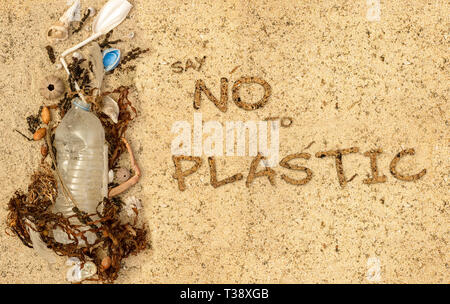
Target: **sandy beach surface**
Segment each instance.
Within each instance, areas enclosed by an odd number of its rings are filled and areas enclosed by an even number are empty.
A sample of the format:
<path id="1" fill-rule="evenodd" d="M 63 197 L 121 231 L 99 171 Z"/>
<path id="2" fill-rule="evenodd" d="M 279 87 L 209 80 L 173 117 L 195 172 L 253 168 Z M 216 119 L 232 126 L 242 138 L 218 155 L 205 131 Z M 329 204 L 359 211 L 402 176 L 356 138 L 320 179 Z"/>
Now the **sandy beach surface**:
<path id="1" fill-rule="evenodd" d="M 126 52 L 136 47 L 149 48 L 149 52 L 127 65 L 136 68 L 120 69 L 105 77 L 105 91 L 125 84 L 134 87 L 138 116 L 126 132 L 143 172 L 142 180 L 122 197 L 134 195 L 144 202 L 143 217 L 149 228 L 151 249 L 125 260 L 116 283 L 449 283 L 449 69 L 449 7 L 447 1 L 381 1 L 380 21 L 367 21 L 367 1 L 198 1 L 134 1 L 129 17 L 112 34 L 111 39 L 123 39 L 116 47 Z M 0 198 L 0 283 L 65 283 L 64 256 L 52 268 L 30 248 L 6 233 L 7 202 L 17 189 L 26 190 L 31 174 L 39 167 L 41 142 L 29 142 L 13 130 L 27 131 L 26 116 L 36 113 L 41 105 L 54 103 L 43 98 L 38 91 L 41 78 L 53 74 L 66 79 L 66 74 L 50 63 L 45 49 L 47 28 L 66 10 L 66 1 L 33 0 L 25 1 L 0 0 L 0 163 Z M 204 121 L 261 121 L 268 117 L 292 117 L 292 126 L 280 129 L 280 159 L 292 153 L 310 153 L 312 158 L 292 161 L 313 170 L 313 179 L 305 185 L 290 185 L 281 178 L 283 174 L 300 180 L 305 174 L 277 166 L 274 186 L 265 178 L 257 178 L 248 188 L 245 183 L 253 157 L 217 157 L 218 179 L 243 173 L 243 180 L 216 188 L 211 187 L 207 156 L 202 156 L 203 164 L 196 173 L 186 178 L 186 190 L 181 192 L 172 176 L 175 171 L 171 153 L 172 124 L 178 120 L 193 123 L 194 113 L 201 113 Z M 231 87 L 242 76 L 261 78 L 271 86 L 272 94 L 264 108 L 245 112 L 232 101 Z M 229 80 L 228 111 L 223 113 L 203 95 L 200 110 L 193 107 L 195 82 L 202 79 L 218 98 L 222 76 Z M 346 180 L 355 177 L 343 188 L 339 185 L 334 158 L 316 158 L 316 152 L 358 147 L 359 152 L 343 156 Z M 426 174 L 418 180 L 410 182 L 397 179 L 390 173 L 389 164 L 397 153 L 413 147 L 415 154 L 401 158 L 397 169 L 404 174 L 415 174 L 426 168 Z M 370 185 L 362 183 L 371 174 L 370 161 L 363 152 L 379 148 L 383 150 L 377 161 L 380 175 L 386 175 L 386 182 Z M 91 35 L 86 28 L 53 47 L 57 54 Z M 262 97 L 262 87 L 249 84 L 241 89 L 241 100 L 256 102 Z M 99 10 L 106 1 L 82 0 L 83 9 L 92 6 Z M 119 163 L 129 167 L 129 156 L 124 156 Z M 184 68 L 180 74 L 173 64 L 179 61 Z M 206 56 L 201 68 L 197 60 Z"/>

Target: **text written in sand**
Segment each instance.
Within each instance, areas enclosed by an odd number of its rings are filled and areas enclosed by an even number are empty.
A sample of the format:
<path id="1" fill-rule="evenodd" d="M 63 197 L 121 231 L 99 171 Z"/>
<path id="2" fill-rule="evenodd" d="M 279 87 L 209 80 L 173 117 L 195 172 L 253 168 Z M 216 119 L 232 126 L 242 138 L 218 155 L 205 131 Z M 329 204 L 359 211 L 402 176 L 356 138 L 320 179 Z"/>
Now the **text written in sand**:
<path id="1" fill-rule="evenodd" d="M 362 182 L 367 185 L 385 183 L 388 179 L 379 169 L 377 163 L 377 157 L 384 151 L 380 148 L 360 153 L 360 147 L 352 147 L 348 148 L 316 152 L 314 157 L 334 162 L 339 185 L 343 188 L 357 176 L 357 173 L 348 179 L 344 171 L 344 160 L 346 155 L 353 154 L 360 154 L 369 159 L 367 163 L 371 173 Z M 246 111 L 253 111 L 263 108 L 268 102 L 272 92 L 272 88 L 267 81 L 258 77 L 241 77 L 234 82 L 231 88 L 232 98 L 236 106 Z M 305 162 L 311 158 L 311 153 L 297 152 L 288 155 L 281 159 L 278 164 L 282 168 L 280 179 L 287 184 L 298 186 L 307 184 L 312 180 L 314 175 L 313 170 L 299 164 Z M 179 191 L 187 190 L 186 179 L 197 172 L 203 163 L 200 142 L 200 149 L 192 155 L 189 148 L 180 154 L 173 154 L 172 158 L 175 170 L 172 176 L 177 182 Z M 219 97 L 215 96 L 210 88 L 208 88 L 204 80 L 200 79 L 195 81 L 193 108 L 198 111 L 201 107 L 203 95 L 222 112 L 226 112 L 228 108 L 229 94 L 229 80 L 223 76 L 220 80 Z M 266 154 L 255 146 L 254 153 L 249 154 L 252 158 L 245 181 L 245 186 L 250 187 L 257 178 L 266 179 L 270 185 L 276 186 L 276 178 L 279 173 L 268 164 Z M 389 165 L 391 175 L 397 180 L 410 182 L 418 180 L 426 174 L 426 169 L 419 169 L 415 172 L 402 172 L 397 168 L 398 163 L 404 158 L 415 155 L 415 148 L 409 148 L 399 152 L 394 156 Z M 240 172 L 220 180 L 215 156 L 222 156 L 222 150 L 216 154 L 206 153 L 209 167 L 210 183 L 214 188 L 237 182 L 244 179 L 244 175 Z M 241 86 L 250 84 L 256 84 L 262 87 L 263 91 L 262 97 L 256 102 L 251 103 L 241 99 L 240 92 Z M 189 135 L 186 140 L 178 136 L 177 144 L 182 145 L 188 143 L 190 148 L 190 140 L 191 129 L 184 133 Z M 211 135 L 207 142 L 221 145 L 222 136 Z M 237 132 L 246 137 L 245 132 Z M 236 142 L 230 141 L 233 148 Z M 280 149 L 272 149 L 277 153 Z M 288 126 L 292 124 L 291 117 Z M 255 141 L 250 141 L 248 146 Z M 307 148 L 311 147 L 313 141 Z"/>

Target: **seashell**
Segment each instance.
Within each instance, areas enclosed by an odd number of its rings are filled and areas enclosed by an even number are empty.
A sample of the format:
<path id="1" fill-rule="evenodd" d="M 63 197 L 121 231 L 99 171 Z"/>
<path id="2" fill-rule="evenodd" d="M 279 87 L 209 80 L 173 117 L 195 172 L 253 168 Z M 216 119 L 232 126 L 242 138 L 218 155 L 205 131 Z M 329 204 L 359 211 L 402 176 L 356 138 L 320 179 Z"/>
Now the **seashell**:
<path id="1" fill-rule="evenodd" d="M 110 97 L 109 96 L 105 96 L 103 99 L 103 105 L 101 111 L 110 117 L 113 122 L 116 123 L 118 122 L 119 110 L 120 112 L 117 102 Z"/>
<path id="2" fill-rule="evenodd" d="M 71 5 L 59 19 L 60 21 L 51 26 L 47 32 L 47 38 L 50 43 L 56 43 L 67 39 L 69 35 L 68 29 L 71 22 L 76 21 L 81 21 L 81 15 L 80 11 L 81 7 L 80 0 L 73 0 L 68 3 Z"/>
<path id="3" fill-rule="evenodd" d="M 41 155 L 45 158 L 48 154 L 48 146 L 45 144 L 41 146 Z"/>
<path id="4" fill-rule="evenodd" d="M 132 197 L 128 197 L 124 200 L 125 206 L 124 208 L 127 213 L 128 216 L 133 217 L 131 216 L 136 216 L 136 214 L 135 210 L 139 210 L 142 209 L 142 204 L 140 200 L 134 196 L 130 196 Z"/>
<path id="5" fill-rule="evenodd" d="M 57 70 L 61 70 L 63 66 L 62 65 L 61 63 L 56 63 L 55 66 L 56 71 Z"/>
<path id="6" fill-rule="evenodd" d="M 81 263 L 82 262 L 78 259 L 80 258 L 75 257 L 71 257 L 67 259 L 66 264 L 67 266 L 71 266 L 76 265 Z"/>
<path id="7" fill-rule="evenodd" d="M 70 282 L 81 282 L 81 271 L 79 263 L 69 268 L 66 273 L 66 280 Z"/>
<path id="8" fill-rule="evenodd" d="M 81 5 L 80 0 L 71 0 L 73 1 L 68 1 L 68 5 L 71 5 L 60 18 L 59 21 L 65 25 L 67 28 L 71 22 L 76 21 L 81 21 Z"/>
<path id="9" fill-rule="evenodd" d="M 82 278 L 83 280 L 91 277 L 97 273 L 97 269 L 96 265 L 92 262 L 86 262 L 81 270 Z"/>
<path id="10" fill-rule="evenodd" d="M 42 109 L 41 114 L 41 119 L 43 123 L 48 124 L 50 122 L 51 118 L 51 116 L 50 111 L 48 107 L 44 106 Z"/>
<path id="11" fill-rule="evenodd" d="M 51 43 L 55 43 L 66 40 L 67 39 L 69 35 L 68 28 L 61 23 L 57 23 L 53 25 L 52 25 L 47 32 L 47 40 Z"/>
<path id="12" fill-rule="evenodd" d="M 120 57 L 121 53 L 120 50 L 112 48 L 108 48 L 110 49 L 107 49 L 102 52 L 103 58 L 103 62 L 104 68 L 106 72 L 110 71 L 117 67 L 120 61 Z"/>
<path id="13" fill-rule="evenodd" d="M 128 35 L 129 40 L 130 39 L 134 38 L 135 34 L 134 32 L 130 32 Z"/>
<path id="14" fill-rule="evenodd" d="M 96 13 L 96 9 L 92 7 L 90 7 L 87 9 L 89 12 L 89 16 L 91 17 L 95 15 Z"/>
<path id="15" fill-rule="evenodd" d="M 33 135 L 33 139 L 34 141 L 38 141 L 42 139 L 46 134 L 46 128 L 41 128 L 37 130 L 36 130 L 34 134 Z"/>
<path id="16" fill-rule="evenodd" d="M 80 282 L 93 276 L 97 273 L 97 269 L 96 265 L 92 262 L 85 262 L 83 268 L 80 262 L 76 263 L 68 269 L 66 273 L 66 277 L 67 281 L 72 282 Z M 70 262 L 68 261 L 67 260 L 66 264 Z"/>
<path id="17" fill-rule="evenodd" d="M 108 256 L 107 256 L 103 258 L 101 264 L 103 269 L 106 270 L 110 267 L 112 262 L 110 257 Z"/>
<path id="18" fill-rule="evenodd" d="M 63 81 L 59 78 L 55 76 L 47 76 L 42 80 L 39 91 L 42 96 L 47 99 L 54 99 L 59 97 L 64 93 L 65 89 L 65 87 Z"/>
<path id="19" fill-rule="evenodd" d="M 78 61 L 82 59 L 83 59 L 83 55 L 79 52 L 74 52 L 72 55 L 72 57 L 77 59 Z"/>
<path id="20" fill-rule="evenodd" d="M 109 170 L 108 175 L 108 181 L 109 183 L 113 182 L 114 178 L 114 172 L 111 168 L 111 170 Z"/>
<path id="21" fill-rule="evenodd" d="M 119 168 L 116 173 L 116 180 L 120 183 L 126 182 L 130 177 L 130 171 L 126 168 L 122 168 L 124 167 L 120 168 Z"/>

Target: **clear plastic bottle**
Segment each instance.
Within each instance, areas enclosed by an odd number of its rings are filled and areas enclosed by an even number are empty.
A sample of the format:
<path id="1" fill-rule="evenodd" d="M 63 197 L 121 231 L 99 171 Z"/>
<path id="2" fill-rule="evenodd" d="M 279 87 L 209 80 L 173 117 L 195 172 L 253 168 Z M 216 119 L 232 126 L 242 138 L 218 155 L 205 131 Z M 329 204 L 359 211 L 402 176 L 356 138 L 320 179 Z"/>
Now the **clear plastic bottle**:
<path id="1" fill-rule="evenodd" d="M 103 127 L 97 116 L 90 111 L 90 105 L 77 98 L 73 102 L 72 107 L 66 114 L 57 128 L 55 134 L 54 145 L 57 151 L 56 156 L 58 169 L 66 185 L 78 205 L 79 209 L 89 214 L 96 213 L 96 207 L 103 199 L 107 194 L 107 176 L 108 169 L 107 146 L 105 143 L 105 135 Z M 60 184 L 58 186 L 58 196 L 54 208 L 55 213 L 60 212 L 66 217 L 74 215 L 72 209 L 74 205 L 66 199 Z M 60 229 L 54 229 L 54 234 L 55 240 L 61 243 L 70 243 L 74 241 L 69 239 L 67 234 Z M 96 238 L 95 234 L 87 231 L 86 235 L 89 243 L 92 244 Z M 75 216 L 70 219 L 75 224 L 81 224 Z M 79 237 L 79 244 L 84 246 L 84 241 Z M 89 229 L 89 226 L 82 229 Z"/>

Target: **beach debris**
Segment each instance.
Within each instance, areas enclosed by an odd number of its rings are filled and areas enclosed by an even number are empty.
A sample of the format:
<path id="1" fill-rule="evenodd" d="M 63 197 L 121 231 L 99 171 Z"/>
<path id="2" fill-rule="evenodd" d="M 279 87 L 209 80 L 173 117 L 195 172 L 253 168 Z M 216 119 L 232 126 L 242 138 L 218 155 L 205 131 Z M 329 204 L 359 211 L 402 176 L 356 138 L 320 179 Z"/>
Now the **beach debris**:
<path id="1" fill-rule="evenodd" d="M 71 22 L 76 21 L 81 21 L 80 10 L 81 5 L 79 0 L 74 0 L 69 2 L 70 7 L 66 11 L 59 19 L 59 21 L 52 25 L 47 32 L 47 38 L 50 43 L 55 43 L 66 40 L 69 35 L 68 29 Z"/>
<path id="2" fill-rule="evenodd" d="M 80 60 L 83 59 L 83 55 L 79 52 L 74 52 L 72 55 L 72 57 L 78 59 L 76 60 Z"/>
<path id="3" fill-rule="evenodd" d="M 141 176 L 141 171 L 135 159 L 134 154 L 129 143 L 128 142 L 125 138 L 126 137 L 121 137 L 122 142 L 124 143 L 129 154 L 130 158 L 131 166 L 134 171 L 135 172 L 133 176 L 125 182 L 109 190 L 108 197 L 111 198 L 120 194 L 126 191 L 133 186 L 138 182 Z M 116 159 L 117 159 L 114 154 L 117 153 L 115 149 L 112 156 L 110 159 L 110 164 L 114 164 Z"/>
<path id="4" fill-rule="evenodd" d="M 132 7 L 132 6 L 128 1 L 124 0 L 109 0 L 101 9 L 99 13 L 96 17 L 93 23 L 93 33 L 101 33 L 105 34 L 117 26 L 125 19 Z"/>
<path id="5" fill-rule="evenodd" d="M 101 265 L 103 269 L 104 270 L 108 270 L 106 269 L 110 268 L 112 262 L 110 257 L 108 256 L 107 256 L 102 259 Z"/>
<path id="6" fill-rule="evenodd" d="M 68 1 L 68 5 L 70 5 L 69 9 L 67 9 L 65 13 L 60 17 L 59 21 L 65 25 L 67 29 L 71 22 L 76 21 L 81 21 L 81 5 L 80 0 L 70 0 L 72 1 Z"/>
<path id="7" fill-rule="evenodd" d="M 87 12 L 88 12 L 90 17 L 94 16 L 96 13 L 96 9 L 93 7 L 88 7 Z"/>
<path id="8" fill-rule="evenodd" d="M 129 40 L 130 39 L 133 39 L 135 35 L 135 33 L 134 32 L 130 32 L 128 35 Z"/>
<path id="9" fill-rule="evenodd" d="M 138 211 L 142 209 L 142 204 L 140 200 L 134 196 L 129 196 L 131 197 L 127 197 L 124 201 L 125 205 L 124 209 L 128 216 L 130 217 L 137 216 L 138 212 Z"/>
<path id="10" fill-rule="evenodd" d="M 59 112 L 61 120 L 64 116 L 66 112 L 67 113 L 70 108 L 71 108 L 72 104 L 71 102 L 74 97 L 75 96 L 68 96 L 70 95 L 66 92 L 63 97 L 64 98 L 60 99 L 57 105 Z"/>
<path id="11" fill-rule="evenodd" d="M 92 262 L 88 262 L 84 263 L 84 264 L 80 262 L 76 263 L 70 267 L 67 271 L 66 276 L 66 280 L 73 283 L 78 283 L 82 281 L 92 277 L 93 276 L 97 273 L 97 269 L 96 265 Z"/>
<path id="12" fill-rule="evenodd" d="M 46 133 L 46 128 L 39 128 L 33 135 L 33 139 L 34 141 L 38 141 L 45 137 Z"/>
<path id="13" fill-rule="evenodd" d="M 76 265 L 81 263 L 80 259 L 77 257 L 69 257 L 66 262 L 66 266 L 71 266 Z"/>
<path id="14" fill-rule="evenodd" d="M 56 58 L 53 47 L 49 45 L 48 44 L 45 48 L 47 52 L 49 59 L 53 65 L 54 63 L 55 65 L 56 59 Z"/>
<path id="15" fill-rule="evenodd" d="M 43 79 L 42 81 L 39 89 L 40 93 L 44 98 L 49 99 L 54 99 L 59 97 L 64 93 L 65 89 L 64 83 L 61 79 L 57 77 L 52 75 L 53 76 L 48 76 Z"/>
<path id="16" fill-rule="evenodd" d="M 39 126 L 41 122 L 40 117 L 40 111 L 42 110 L 39 110 L 39 113 L 35 115 L 30 115 L 26 118 L 28 126 L 28 129 L 31 134 L 35 133 Z"/>
<path id="17" fill-rule="evenodd" d="M 149 48 L 145 49 L 141 49 L 140 47 L 137 47 L 126 53 L 124 57 L 121 62 L 121 66 L 125 65 L 126 63 L 139 57 L 140 55 L 145 53 L 149 51 L 150 50 Z"/>
<path id="18" fill-rule="evenodd" d="M 68 80 L 69 84 L 70 90 L 74 92 L 75 91 L 80 94 L 83 92 L 86 94 L 89 94 L 91 81 L 89 77 L 89 71 L 87 67 L 83 67 L 82 64 L 86 62 L 86 59 L 77 60 L 79 59 L 73 57 L 73 61 L 68 65 L 68 70 L 70 71 Z"/>
<path id="19" fill-rule="evenodd" d="M 88 38 L 80 43 L 69 49 L 63 52 L 61 56 L 61 61 L 64 62 L 64 57 L 80 48 L 103 35 L 107 34 L 109 32 L 118 25 L 125 19 L 132 7 L 132 6 L 128 1 L 124 0 L 109 0 L 102 8 L 94 20 L 92 27 L 93 34 Z"/>
<path id="20" fill-rule="evenodd" d="M 114 178 L 114 172 L 111 168 L 108 173 L 108 181 L 109 183 L 113 182 Z"/>
<path id="21" fill-rule="evenodd" d="M 123 41 L 121 39 L 113 40 L 109 40 L 113 32 L 113 30 L 112 30 L 106 34 L 105 37 L 101 43 L 99 43 L 100 48 L 105 49 L 105 48 L 109 48 L 113 45 L 117 44 L 118 43 Z"/>
<path id="22" fill-rule="evenodd" d="M 109 117 L 110 117 L 113 122 L 116 123 L 118 122 L 119 111 L 120 111 L 119 107 L 116 101 L 109 96 L 104 96 L 103 99 L 103 105 L 101 111 L 107 115 Z"/>
<path id="23" fill-rule="evenodd" d="M 39 232 L 36 230 L 36 226 L 29 220 L 27 219 L 25 222 L 27 226 L 27 230 L 29 234 L 32 245 L 36 253 L 43 258 L 48 262 L 52 264 L 56 262 L 55 254 L 54 253 L 51 249 L 47 248 L 47 245 L 43 241 L 41 237 Z"/>
<path id="24" fill-rule="evenodd" d="M 45 158 L 48 154 L 48 146 L 45 144 L 44 143 L 41 147 L 41 155 Z"/>
<path id="25" fill-rule="evenodd" d="M 65 27 L 63 23 L 59 22 L 57 22 L 57 23 L 51 26 L 47 32 L 47 39 L 51 44 L 66 40 L 68 38 L 69 34 L 67 27 Z"/>
<path id="26" fill-rule="evenodd" d="M 51 116 L 50 111 L 48 107 L 44 106 L 41 111 L 41 119 L 43 123 L 48 124 L 50 122 L 51 118 Z"/>
<path id="27" fill-rule="evenodd" d="M 79 265 L 77 264 L 78 265 L 74 265 L 69 268 L 66 273 L 66 280 L 69 282 L 81 282 L 81 270 Z"/>
<path id="28" fill-rule="evenodd" d="M 97 88 L 99 93 L 100 92 L 103 81 L 104 75 L 105 73 L 103 63 L 103 59 L 100 47 L 98 43 L 94 42 L 90 47 L 88 50 L 88 59 L 90 63 L 92 76 L 91 83 L 91 87 L 93 88 Z"/>
<path id="29" fill-rule="evenodd" d="M 78 27 L 72 30 L 72 34 L 78 33 L 83 27 L 86 21 L 90 16 L 90 13 L 87 9 L 83 16 L 79 22 Z"/>
<path id="30" fill-rule="evenodd" d="M 110 71 L 117 67 L 120 61 L 120 50 L 114 48 L 111 48 L 107 49 L 102 52 L 103 58 L 103 62 L 104 68 L 106 72 Z"/>
<path id="31" fill-rule="evenodd" d="M 52 99 L 62 96 L 57 104 L 41 106 L 37 115 L 27 116 L 28 129 L 34 137 L 30 138 L 15 130 L 30 141 L 45 138 L 45 143 L 40 146 L 40 152 L 43 157 L 38 170 L 34 172 L 27 191 L 16 191 L 8 204 L 7 231 L 13 233 L 27 247 L 35 247 L 40 255 L 46 251 L 54 255 L 70 257 L 66 263 L 69 267 L 65 278 L 70 282 L 77 283 L 90 278 L 97 274 L 99 282 L 113 282 L 117 277 L 126 257 L 149 248 L 146 225 L 142 223 L 138 226 L 137 212 L 143 207 L 141 201 L 134 197 L 129 198 L 126 205 L 119 195 L 138 182 L 141 173 L 130 146 L 124 137 L 129 123 L 136 117 L 137 112 L 128 98 L 130 87 L 122 86 L 111 92 L 100 93 L 105 72 L 101 49 L 119 41 L 109 41 L 112 29 L 124 20 L 132 6 L 126 0 L 110 0 L 97 16 L 91 37 L 61 55 L 61 63 L 58 63 L 52 45 L 46 47 L 48 57 L 58 70 L 64 67 L 69 76 L 70 90 L 66 90 L 63 81 L 55 76 L 47 76 L 39 89 L 44 98 Z M 72 210 L 79 221 L 91 227 L 87 230 L 82 229 L 69 218 L 55 211 L 54 207 L 58 193 L 58 182 L 64 188 L 65 184 L 62 180 L 56 164 L 53 128 L 52 124 L 59 120 L 52 121 L 51 109 L 57 110 L 62 119 L 72 105 L 72 100 L 78 96 L 84 101 L 82 94 L 86 94 L 86 100 L 91 103 L 105 130 L 105 139 L 109 147 L 107 154 L 109 168 L 115 168 L 123 152 L 128 151 L 134 175 L 130 178 L 130 170 L 125 169 L 128 173 L 122 184 L 113 183 L 115 170 L 108 170 L 110 183 L 105 187 L 108 193 L 96 210 L 98 218 L 93 224 L 92 217 L 78 208 L 75 201 Z M 65 40 L 69 35 L 69 29 L 74 27 L 72 22 L 81 22 L 77 25 L 80 30 L 89 16 L 95 15 L 95 9 L 89 8 L 80 20 L 80 0 L 68 1 L 69 8 L 60 19 L 47 33 L 49 41 L 55 42 Z M 63 57 L 106 33 L 103 47 L 96 42 L 86 55 L 87 60 L 75 52 L 70 66 L 66 64 Z M 70 240 L 87 240 L 90 234 L 94 234 L 101 238 L 98 242 L 59 243 L 55 236 L 55 227 L 64 231 Z M 133 219 L 133 223 L 126 221 L 123 215 L 124 208 Z M 103 104 L 110 115 L 100 114 Z M 108 94 L 118 94 L 117 102 Z M 49 154 L 52 164 L 44 160 Z M 78 86 L 78 80 L 83 90 Z M 120 61 L 120 51 L 118 55 Z"/>
<path id="32" fill-rule="evenodd" d="M 116 178 L 117 182 L 122 183 L 127 181 L 130 177 L 130 172 L 127 168 L 121 167 L 116 171 Z"/>

